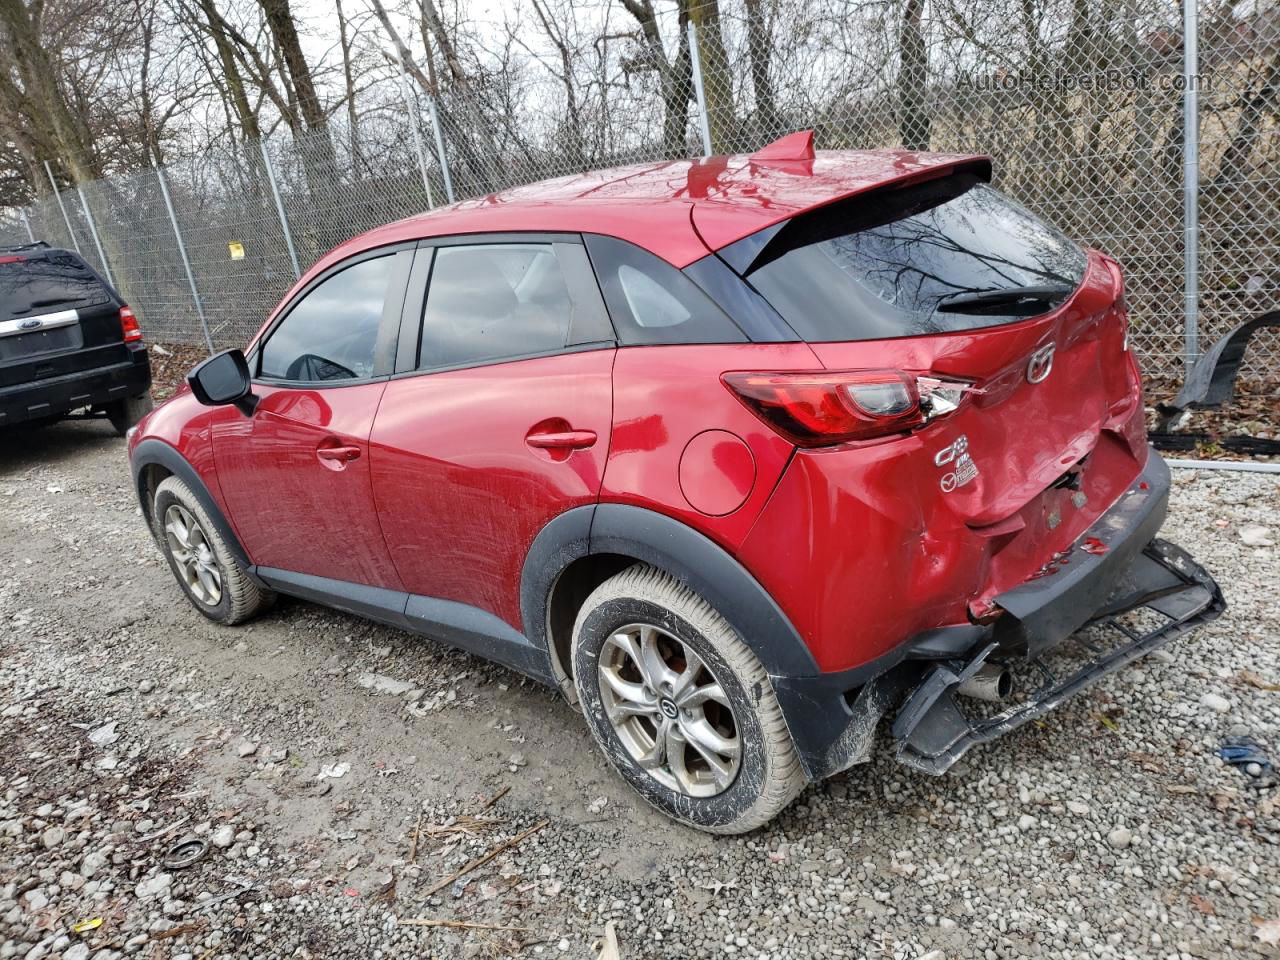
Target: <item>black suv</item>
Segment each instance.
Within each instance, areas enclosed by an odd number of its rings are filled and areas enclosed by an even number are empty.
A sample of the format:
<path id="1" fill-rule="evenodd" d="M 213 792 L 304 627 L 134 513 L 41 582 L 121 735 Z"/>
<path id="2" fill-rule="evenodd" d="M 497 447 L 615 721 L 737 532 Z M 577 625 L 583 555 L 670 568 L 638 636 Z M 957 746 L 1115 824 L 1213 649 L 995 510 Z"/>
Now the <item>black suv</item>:
<path id="1" fill-rule="evenodd" d="M 151 371 L 142 332 L 134 313 L 112 286 L 76 253 L 40 242 L 14 247 L 0 247 L 0 425 L 52 423 L 77 410 L 86 409 L 91 416 L 105 415 L 121 436 L 151 408 Z"/>

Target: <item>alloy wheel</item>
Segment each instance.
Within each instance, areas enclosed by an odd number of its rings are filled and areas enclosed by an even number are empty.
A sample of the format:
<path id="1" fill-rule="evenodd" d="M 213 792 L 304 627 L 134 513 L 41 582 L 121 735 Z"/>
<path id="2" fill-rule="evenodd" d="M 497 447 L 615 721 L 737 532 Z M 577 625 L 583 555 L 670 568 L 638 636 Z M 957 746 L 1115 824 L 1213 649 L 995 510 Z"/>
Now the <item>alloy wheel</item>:
<path id="1" fill-rule="evenodd" d="M 165 513 L 164 528 L 167 545 L 185 583 L 193 596 L 200 602 L 209 606 L 217 606 L 222 598 L 222 572 L 212 547 L 199 523 L 191 513 L 180 504 L 170 504 Z"/>
<path id="2" fill-rule="evenodd" d="M 664 629 L 650 624 L 631 624 L 612 633 L 605 642 L 598 661 L 598 679 L 604 710 L 619 740 L 635 762 L 666 787 L 687 796 L 703 798 L 718 795 L 733 785 L 741 763 L 741 746 L 737 724 L 725 692 L 704 661 L 682 641 Z"/>

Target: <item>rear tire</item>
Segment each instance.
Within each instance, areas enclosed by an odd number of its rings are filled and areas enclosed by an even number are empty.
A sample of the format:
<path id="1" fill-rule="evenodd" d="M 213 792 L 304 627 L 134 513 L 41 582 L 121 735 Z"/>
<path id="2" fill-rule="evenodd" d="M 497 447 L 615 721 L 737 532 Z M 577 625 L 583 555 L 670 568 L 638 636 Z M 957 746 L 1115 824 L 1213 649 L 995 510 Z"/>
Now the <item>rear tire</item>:
<path id="1" fill-rule="evenodd" d="M 148 413 L 153 409 L 154 403 L 149 393 L 145 393 L 140 396 L 128 398 L 105 405 L 107 418 L 118 435 L 122 437 Z"/>
<path id="2" fill-rule="evenodd" d="M 792 801 L 807 782 L 766 671 L 728 622 L 707 602 L 660 569 L 638 563 L 611 578 L 590 594 L 579 612 L 573 632 L 574 683 L 591 732 L 613 766 L 647 802 L 674 819 L 704 831 L 721 834 L 744 833 L 766 824 Z"/>
<path id="3" fill-rule="evenodd" d="M 276 594 L 257 586 L 235 558 L 200 502 L 181 479 L 172 475 L 158 485 L 153 504 L 152 519 L 155 536 L 177 580 L 193 606 L 210 620 L 228 625 L 238 624 L 256 615 L 271 605 Z"/>

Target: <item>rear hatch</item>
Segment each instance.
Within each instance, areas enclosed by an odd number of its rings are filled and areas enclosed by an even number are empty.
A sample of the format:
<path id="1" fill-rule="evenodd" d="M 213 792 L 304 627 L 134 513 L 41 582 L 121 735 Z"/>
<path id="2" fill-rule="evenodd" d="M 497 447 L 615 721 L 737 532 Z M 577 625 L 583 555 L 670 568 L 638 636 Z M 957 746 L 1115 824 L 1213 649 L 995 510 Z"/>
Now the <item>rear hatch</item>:
<path id="1" fill-rule="evenodd" d="M 824 445 L 821 436 L 801 445 L 836 450 L 875 446 L 880 475 L 868 474 L 866 497 L 874 502 L 876 483 L 892 472 L 897 515 L 917 517 L 903 526 L 951 543 L 973 568 L 971 613 L 980 615 L 989 598 L 1033 575 L 1086 530 L 1138 474 L 1147 458 L 1138 375 L 1128 344 L 1120 267 L 1103 255 L 1083 249 L 983 182 L 978 174 L 961 171 L 918 184 L 865 193 L 812 210 L 719 251 L 720 256 L 767 300 L 814 352 L 835 381 L 847 373 L 850 383 L 836 399 L 858 407 L 860 390 L 886 414 L 878 431 L 875 416 Z M 869 457 L 852 455 L 847 469 L 862 470 Z M 887 383 L 904 393 L 895 404 L 885 391 Z M 869 390 L 867 370 L 884 374 Z"/>
<path id="2" fill-rule="evenodd" d="M 97 368 L 129 360 L 120 318 L 121 303 L 108 284 L 74 252 L 37 246 L 0 250 L 0 389 Z"/>

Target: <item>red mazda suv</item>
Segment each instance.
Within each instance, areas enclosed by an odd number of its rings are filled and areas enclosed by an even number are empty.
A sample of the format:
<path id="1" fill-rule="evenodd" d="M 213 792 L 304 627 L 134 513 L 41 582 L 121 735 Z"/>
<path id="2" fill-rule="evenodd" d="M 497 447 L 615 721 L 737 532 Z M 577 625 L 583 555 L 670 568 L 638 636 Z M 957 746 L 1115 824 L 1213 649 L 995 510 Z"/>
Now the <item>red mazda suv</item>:
<path id="1" fill-rule="evenodd" d="M 205 617 L 231 625 L 257 614 L 279 593 L 316 601 L 469 650 L 560 689 L 581 711 L 607 759 L 644 799 L 677 820 L 716 833 L 746 832 L 775 817 L 805 785 L 868 759 L 879 730 L 908 766 L 938 775 L 972 746 L 1006 733 L 1224 609 L 1219 587 L 1184 551 L 1155 537 L 1165 516 L 1170 472 L 1148 445 L 1119 264 L 1074 243 L 989 186 L 988 158 L 899 152 L 813 152 L 811 133 L 795 133 L 754 154 L 633 166 L 522 187 L 406 219 L 358 236 L 322 258 L 285 297 L 247 348 L 216 355 L 190 372 L 187 386 L 134 429 L 128 450 L 144 515 L 188 599 Z"/>

